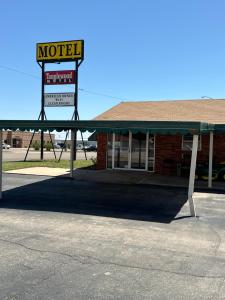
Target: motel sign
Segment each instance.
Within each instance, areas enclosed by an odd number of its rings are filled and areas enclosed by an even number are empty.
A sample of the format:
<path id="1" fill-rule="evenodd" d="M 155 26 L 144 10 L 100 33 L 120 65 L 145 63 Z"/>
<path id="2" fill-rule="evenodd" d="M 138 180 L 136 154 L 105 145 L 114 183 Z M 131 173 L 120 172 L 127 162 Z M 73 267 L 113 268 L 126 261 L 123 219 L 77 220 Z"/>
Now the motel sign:
<path id="1" fill-rule="evenodd" d="M 46 62 L 67 61 L 73 61 L 81 59 L 83 59 L 84 55 L 84 41 L 82 40 L 76 40 L 72 41 L 59 42 L 45 43 L 39 43 L 37 44 L 36 53 L 36 58 L 38 62 Z"/>

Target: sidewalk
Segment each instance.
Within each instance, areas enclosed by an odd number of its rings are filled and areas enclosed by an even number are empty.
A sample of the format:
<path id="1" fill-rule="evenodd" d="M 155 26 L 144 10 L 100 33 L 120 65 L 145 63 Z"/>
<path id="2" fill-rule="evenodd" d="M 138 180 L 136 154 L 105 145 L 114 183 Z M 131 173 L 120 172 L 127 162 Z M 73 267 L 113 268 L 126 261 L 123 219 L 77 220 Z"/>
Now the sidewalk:
<path id="1" fill-rule="evenodd" d="M 143 184 L 161 186 L 179 187 L 188 188 L 188 178 L 184 177 L 170 176 L 166 176 L 144 172 L 145 171 L 137 171 L 115 170 L 97 170 L 79 169 L 75 169 L 73 173 L 74 175 L 74 179 L 78 181 L 84 181 L 104 183 L 127 184 Z M 31 175 L 48 176 L 54 177 L 61 176 L 69 177 L 69 170 L 60 168 L 36 167 L 28 168 L 6 171 L 6 173 L 21 174 Z M 225 191 L 225 182 L 219 182 L 217 181 L 213 182 L 213 189 L 208 189 L 207 184 L 209 182 L 201 180 L 195 180 L 195 188 L 209 190 L 217 190 Z"/>
<path id="2" fill-rule="evenodd" d="M 74 177 L 76 180 L 91 181 L 96 182 L 130 184 L 145 184 L 162 186 L 181 187 L 188 188 L 189 178 L 185 177 L 170 176 L 166 176 L 144 172 L 145 171 L 137 171 L 115 170 L 90 170 L 78 169 L 74 171 Z M 195 188 L 203 189 L 210 190 L 221 190 L 221 191 L 225 190 L 225 182 L 219 182 L 217 181 L 213 182 L 213 189 L 208 189 L 207 184 L 208 186 L 208 181 L 199 180 L 195 180 Z"/>
<path id="3" fill-rule="evenodd" d="M 31 175 L 48 176 L 54 177 L 59 176 L 66 175 L 70 172 L 69 171 L 68 169 L 60 168 L 41 167 L 31 167 L 29 168 L 17 169 L 15 170 L 5 171 L 5 173 L 18 174 L 27 175 Z"/>

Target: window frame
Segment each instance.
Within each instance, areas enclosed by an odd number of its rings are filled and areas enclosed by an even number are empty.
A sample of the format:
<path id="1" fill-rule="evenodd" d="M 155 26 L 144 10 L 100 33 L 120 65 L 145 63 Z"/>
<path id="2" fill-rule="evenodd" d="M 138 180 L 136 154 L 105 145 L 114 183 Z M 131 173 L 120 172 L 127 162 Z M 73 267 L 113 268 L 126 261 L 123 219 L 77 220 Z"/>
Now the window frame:
<path id="1" fill-rule="evenodd" d="M 182 135 L 182 151 L 184 151 L 191 152 L 192 150 L 192 146 L 191 148 L 191 149 L 184 148 L 184 144 L 185 140 L 184 141 L 185 136 L 191 136 L 192 138 L 192 144 L 193 146 L 193 135 L 185 134 L 187 135 Z M 198 147 L 197 151 L 202 151 L 202 139 L 201 135 L 199 135 L 198 140 Z"/>

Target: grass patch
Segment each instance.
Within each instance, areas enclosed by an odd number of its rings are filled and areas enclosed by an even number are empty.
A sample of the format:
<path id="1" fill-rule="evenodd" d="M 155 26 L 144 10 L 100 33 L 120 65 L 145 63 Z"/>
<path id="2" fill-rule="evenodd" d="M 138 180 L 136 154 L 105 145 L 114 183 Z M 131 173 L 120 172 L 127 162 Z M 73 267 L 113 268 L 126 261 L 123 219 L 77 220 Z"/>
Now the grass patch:
<path id="1" fill-rule="evenodd" d="M 69 169 L 70 167 L 70 162 L 67 160 L 61 160 L 60 162 L 53 160 L 46 160 L 42 161 L 29 161 L 23 162 L 25 161 L 9 162 L 3 162 L 3 171 L 6 171 L 20 169 L 34 167 L 43 167 L 58 168 L 62 168 Z M 74 168 L 89 168 L 93 167 L 94 163 L 92 160 L 76 160 L 78 161 L 74 161 Z"/>

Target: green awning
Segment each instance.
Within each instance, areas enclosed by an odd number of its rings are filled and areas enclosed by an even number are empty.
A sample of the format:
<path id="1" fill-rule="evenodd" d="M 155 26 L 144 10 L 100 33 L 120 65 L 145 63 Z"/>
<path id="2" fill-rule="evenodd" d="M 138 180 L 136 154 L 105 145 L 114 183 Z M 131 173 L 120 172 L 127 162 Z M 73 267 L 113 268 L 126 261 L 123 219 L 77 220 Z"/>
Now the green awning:
<path id="1" fill-rule="evenodd" d="M 216 124 L 215 123 L 214 128 L 215 133 L 224 133 L 225 131 L 225 124 Z"/>
<path id="2" fill-rule="evenodd" d="M 9 130 L 17 130 L 26 131 L 32 130 L 37 131 L 41 130 L 48 131 L 58 131 L 56 132 L 66 131 L 71 129 L 76 130 L 93 132 L 112 133 L 128 132 L 129 130 L 134 133 L 141 132 L 148 132 L 151 134 L 205 134 L 214 129 L 214 125 L 206 123 L 198 122 L 182 122 L 160 121 L 134 121 L 106 120 L 108 121 L 100 120 L 85 120 L 73 121 L 51 120 L 40 121 L 34 120 L 0 120 L 0 129 Z"/>

